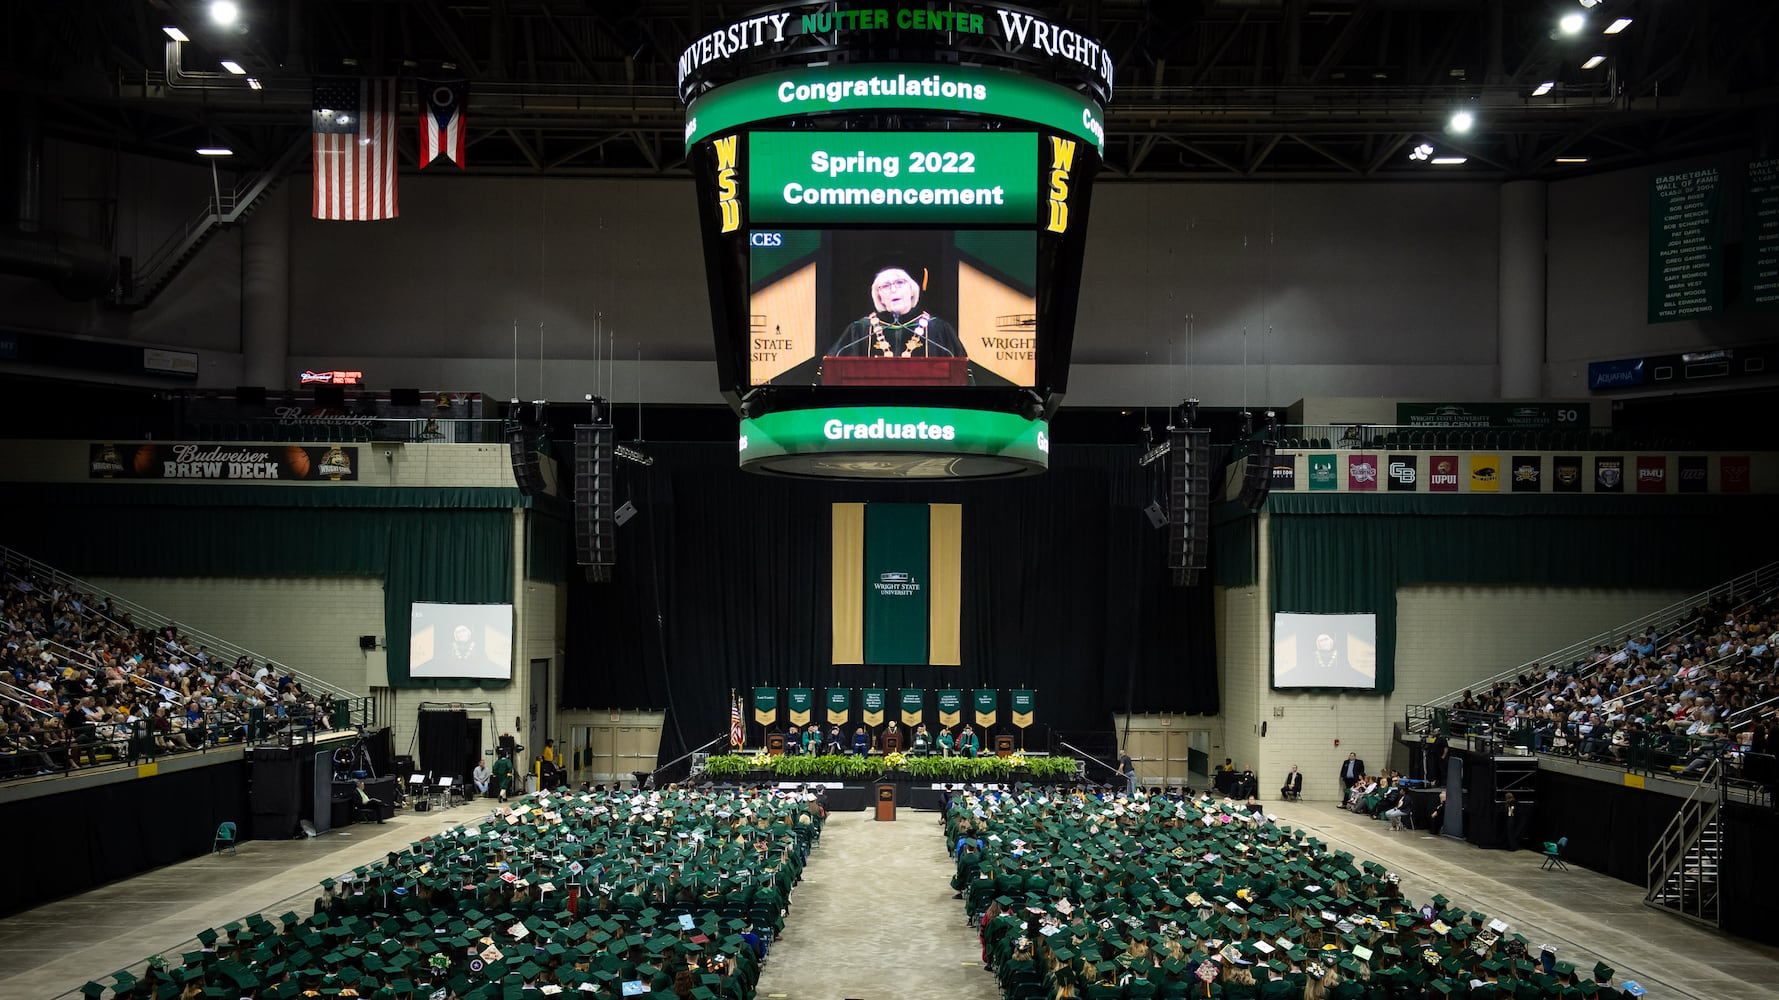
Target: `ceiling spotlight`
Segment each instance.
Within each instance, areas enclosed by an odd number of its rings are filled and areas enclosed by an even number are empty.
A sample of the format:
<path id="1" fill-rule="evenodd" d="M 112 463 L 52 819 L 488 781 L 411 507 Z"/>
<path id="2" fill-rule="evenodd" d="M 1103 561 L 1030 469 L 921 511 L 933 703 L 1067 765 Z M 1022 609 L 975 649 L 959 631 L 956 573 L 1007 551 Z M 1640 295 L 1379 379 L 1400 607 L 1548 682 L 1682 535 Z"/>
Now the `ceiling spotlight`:
<path id="1" fill-rule="evenodd" d="M 232 0 L 213 0 L 209 7 L 209 13 L 213 22 L 222 26 L 234 25 L 239 16 L 239 6 Z"/>
<path id="2" fill-rule="evenodd" d="M 1596 68 L 1606 60 L 1606 56 L 1602 54 L 1596 54 L 1591 57 L 1582 64 L 1581 68 L 1585 70 L 1590 70 Z"/>
<path id="3" fill-rule="evenodd" d="M 248 77 L 245 81 L 252 90 L 258 91 L 263 89 L 263 85 L 256 78 Z"/>
<path id="4" fill-rule="evenodd" d="M 240 75 L 245 75 L 245 70 L 239 63 L 232 60 L 221 60 L 221 66 L 231 74 Z"/>
<path id="5" fill-rule="evenodd" d="M 1555 162 L 1559 164 L 1570 164 L 1570 165 L 1587 163 L 1589 158 L 1584 156 L 1571 156 L 1569 157 L 1556 157 Z"/>
<path id="6" fill-rule="evenodd" d="M 189 37 L 178 27 L 169 25 L 163 27 L 163 32 L 172 40 L 183 43 L 189 41 Z"/>
<path id="7" fill-rule="evenodd" d="M 1614 21 L 1603 30 L 1603 34 L 1616 34 L 1621 32 L 1633 23 L 1631 18 L 1619 18 Z"/>
<path id="8" fill-rule="evenodd" d="M 1462 156 L 1444 156 L 1432 158 L 1431 163 L 1435 165 L 1459 165 L 1467 162 L 1468 157 Z"/>
<path id="9" fill-rule="evenodd" d="M 195 150 L 198 155 L 209 157 L 225 157 L 232 156 L 232 149 L 225 147 L 200 147 Z"/>
<path id="10" fill-rule="evenodd" d="M 1571 13 L 1562 17 L 1559 21 L 1559 28 L 1564 34 L 1571 35 L 1579 34 L 1586 25 L 1586 17 L 1580 13 Z"/>
<path id="11" fill-rule="evenodd" d="M 1460 134 L 1467 133 L 1471 130 L 1474 124 L 1474 116 L 1469 110 L 1458 110 L 1451 115 L 1448 121 L 1447 131 Z"/>
<path id="12" fill-rule="evenodd" d="M 1554 81 L 1544 81 L 1532 92 L 1532 96 L 1537 97 L 1546 96 L 1554 87 Z"/>
<path id="13" fill-rule="evenodd" d="M 1580 5 L 1584 8 L 1591 8 L 1598 5 L 1603 0 L 1579 0 Z"/>
<path id="14" fill-rule="evenodd" d="M 1410 154 L 1410 159 L 1417 161 L 1425 161 L 1430 159 L 1434 151 L 1434 147 L 1431 144 L 1423 143 L 1416 146 Z"/>

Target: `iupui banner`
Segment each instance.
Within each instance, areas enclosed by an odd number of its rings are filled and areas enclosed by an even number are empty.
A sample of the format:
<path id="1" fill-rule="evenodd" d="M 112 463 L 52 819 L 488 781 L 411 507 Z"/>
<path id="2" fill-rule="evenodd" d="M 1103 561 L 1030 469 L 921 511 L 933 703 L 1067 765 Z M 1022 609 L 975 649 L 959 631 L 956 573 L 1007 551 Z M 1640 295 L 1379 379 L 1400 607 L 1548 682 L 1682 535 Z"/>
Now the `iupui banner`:
<path id="1" fill-rule="evenodd" d="M 851 708 L 851 690 L 847 688 L 828 688 L 826 695 L 826 714 L 827 722 L 831 724 L 844 724 L 849 721 Z"/>
<path id="2" fill-rule="evenodd" d="M 1013 724 L 1022 729 L 1032 726 L 1035 708 L 1035 692 L 1028 690 L 1013 690 L 1010 696 L 1010 713 Z"/>
<path id="3" fill-rule="evenodd" d="M 998 703 L 998 691 L 994 689 L 980 689 L 973 692 L 974 708 L 974 717 L 977 725 L 986 727 L 995 725 L 997 719 Z"/>
<path id="4" fill-rule="evenodd" d="M 812 689 L 806 688 L 793 688 L 787 690 L 787 710 L 790 723 L 799 726 L 806 726 L 811 720 L 814 698 Z"/>
<path id="5" fill-rule="evenodd" d="M 940 724 L 945 727 L 957 726 L 961 721 L 962 694 L 960 690 L 940 690 L 936 692 L 937 703 L 939 712 Z"/>
<path id="6" fill-rule="evenodd" d="M 882 725 L 885 719 L 886 693 L 884 689 L 861 689 L 861 717 L 863 722 L 870 726 Z"/>
<path id="7" fill-rule="evenodd" d="M 920 689 L 902 689 L 900 693 L 900 714 L 902 724 L 906 726 L 919 726 L 924 720 L 924 691 Z"/>
<path id="8" fill-rule="evenodd" d="M 778 708 L 778 689 L 774 687 L 755 687 L 754 692 L 754 718 L 755 722 L 764 726 L 769 726 L 777 722 Z"/>
<path id="9" fill-rule="evenodd" d="M 358 479 L 358 451 L 357 447 L 325 446 L 143 443 L 139 444 L 93 444 L 89 446 L 89 478 L 104 479 L 210 480 L 221 481 L 354 481 Z"/>

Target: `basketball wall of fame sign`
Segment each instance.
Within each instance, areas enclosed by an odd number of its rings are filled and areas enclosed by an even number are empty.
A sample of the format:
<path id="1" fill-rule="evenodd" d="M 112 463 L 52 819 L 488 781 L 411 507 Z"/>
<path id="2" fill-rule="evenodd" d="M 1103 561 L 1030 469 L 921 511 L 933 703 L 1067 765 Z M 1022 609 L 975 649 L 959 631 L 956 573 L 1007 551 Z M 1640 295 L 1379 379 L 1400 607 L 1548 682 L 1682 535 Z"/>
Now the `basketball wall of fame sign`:
<path id="1" fill-rule="evenodd" d="M 1595 457 L 1595 492 L 1623 493 L 1624 479 L 1624 463 L 1621 456 L 1602 457 Z"/>
<path id="2" fill-rule="evenodd" d="M 358 451 L 357 447 L 331 446 L 135 443 L 93 444 L 89 446 L 89 479 L 257 481 L 306 481 L 329 482 L 358 480 Z"/>

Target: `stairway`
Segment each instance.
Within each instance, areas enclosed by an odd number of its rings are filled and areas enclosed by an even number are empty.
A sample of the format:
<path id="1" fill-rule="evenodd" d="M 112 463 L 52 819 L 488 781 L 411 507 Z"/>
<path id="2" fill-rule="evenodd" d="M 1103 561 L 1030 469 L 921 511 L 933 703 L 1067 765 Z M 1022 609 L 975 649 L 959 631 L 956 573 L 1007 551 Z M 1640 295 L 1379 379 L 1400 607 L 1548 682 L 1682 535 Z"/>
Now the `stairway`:
<path id="1" fill-rule="evenodd" d="M 1721 816 L 1723 797 L 1723 762 L 1714 760 L 1689 798 L 1682 806 L 1650 854 L 1645 904 L 1715 927 L 1720 927 L 1719 882 L 1725 831 Z"/>

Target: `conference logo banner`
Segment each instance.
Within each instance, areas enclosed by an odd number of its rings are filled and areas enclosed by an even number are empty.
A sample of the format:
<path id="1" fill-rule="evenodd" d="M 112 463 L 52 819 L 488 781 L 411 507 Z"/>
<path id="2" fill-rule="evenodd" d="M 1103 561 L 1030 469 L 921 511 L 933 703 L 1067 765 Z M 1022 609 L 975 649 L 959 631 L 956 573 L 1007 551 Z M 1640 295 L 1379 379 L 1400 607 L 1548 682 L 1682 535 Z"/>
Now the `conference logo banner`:
<path id="1" fill-rule="evenodd" d="M 1348 490 L 1357 491 L 1373 491 L 1377 490 L 1378 472 L 1378 460 L 1376 455 L 1354 454 L 1347 457 Z"/>
<path id="2" fill-rule="evenodd" d="M 778 705 L 778 689 L 774 687 L 755 687 L 753 698 L 754 722 L 769 727 L 777 721 Z"/>
<path id="3" fill-rule="evenodd" d="M 1513 492 L 1540 492 L 1542 488 L 1542 460 L 1540 456 L 1532 455 L 1513 456 L 1510 471 L 1511 488 Z"/>
<path id="4" fill-rule="evenodd" d="M 1678 490 L 1682 493 L 1703 493 L 1707 491 L 1708 483 L 1708 460 L 1706 456 L 1691 456 L 1683 455 L 1678 458 Z"/>
<path id="5" fill-rule="evenodd" d="M 1724 456 L 1720 458 L 1719 473 L 1719 491 L 1726 493 L 1746 493 L 1750 491 L 1750 459 L 1746 456 Z"/>
<path id="6" fill-rule="evenodd" d="M 209 480 L 218 481 L 357 481 L 358 451 L 357 447 L 327 446 L 320 447 L 205 444 L 106 444 L 89 444 L 89 479 Z"/>
<path id="7" fill-rule="evenodd" d="M 883 724 L 885 718 L 886 694 L 883 689 L 861 689 L 861 717 L 864 723 L 870 726 L 878 726 Z"/>
<path id="8" fill-rule="evenodd" d="M 1274 491 L 1296 491 L 1296 478 L 1295 456 L 1290 454 L 1280 453 L 1275 456 L 1274 464 L 1271 470 L 1271 484 L 1270 489 Z"/>
<path id="9" fill-rule="evenodd" d="M 1667 486 L 1667 476 L 1666 457 L 1643 455 L 1636 458 L 1636 491 L 1640 493 L 1665 493 Z"/>
<path id="10" fill-rule="evenodd" d="M 977 725 L 986 727 L 994 725 L 997 719 L 998 703 L 998 691 L 994 689 L 977 689 L 973 694 L 974 719 Z"/>
<path id="11" fill-rule="evenodd" d="M 936 696 L 941 726 L 952 727 L 957 725 L 961 722 L 963 698 L 961 690 L 937 690 Z"/>
<path id="12" fill-rule="evenodd" d="M 1028 690 L 1013 690 L 1010 696 L 1010 711 L 1013 724 L 1022 729 L 1032 725 L 1035 709 L 1035 692 Z"/>
<path id="13" fill-rule="evenodd" d="M 1500 463 L 1498 454 L 1472 454 L 1470 458 L 1470 477 L 1469 490 L 1473 493 L 1498 493 L 1500 481 Z"/>
<path id="14" fill-rule="evenodd" d="M 787 690 L 787 701 L 788 717 L 791 724 L 802 726 L 809 724 L 811 720 L 814 698 L 813 689 L 805 688 L 793 688 Z"/>
<path id="15" fill-rule="evenodd" d="M 1314 491 L 1336 490 L 1338 486 L 1336 456 L 1332 453 L 1311 454 L 1308 458 L 1308 468 L 1309 490 Z"/>
<path id="16" fill-rule="evenodd" d="M 1388 476 L 1387 487 L 1389 491 L 1415 491 L 1419 481 L 1418 457 L 1414 455 L 1389 455 L 1387 468 Z"/>
<path id="17" fill-rule="evenodd" d="M 1610 457 L 1595 457 L 1595 492 L 1616 493 L 1623 493 L 1624 479 L 1624 463 L 1622 457 L 1614 456 Z"/>
<path id="18" fill-rule="evenodd" d="M 826 695 L 826 721 L 831 724 L 843 724 L 849 722 L 851 709 L 851 693 L 849 688 L 828 688 Z"/>
<path id="19" fill-rule="evenodd" d="M 1583 491 L 1583 462 L 1581 456 L 1569 456 L 1559 455 L 1552 458 L 1553 493 L 1579 493 Z"/>
<path id="20" fill-rule="evenodd" d="M 959 504 L 839 503 L 833 506 L 832 596 L 834 662 L 876 665 L 959 665 L 961 661 L 961 594 L 962 508 Z"/>
<path id="21" fill-rule="evenodd" d="M 906 726 L 918 726 L 924 721 L 924 691 L 920 689 L 901 689 L 900 694 L 900 714 L 902 724 Z"/>
<path id="22" fill-rule="evenodd" d="M 1431 455 L 1428 462 L 1428 489 L 1433 492 L 1457 492 L 1459 488 L 1459 463 L 1456 455 Z"/>

